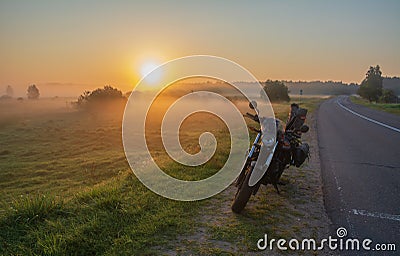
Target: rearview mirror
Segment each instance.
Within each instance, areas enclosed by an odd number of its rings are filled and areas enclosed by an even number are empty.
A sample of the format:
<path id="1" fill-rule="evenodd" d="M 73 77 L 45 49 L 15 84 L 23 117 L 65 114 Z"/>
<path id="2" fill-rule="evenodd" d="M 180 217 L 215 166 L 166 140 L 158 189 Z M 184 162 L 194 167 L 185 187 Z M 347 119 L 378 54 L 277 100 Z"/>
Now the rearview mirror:
<path id="1" fill-rule="evenodd" d="M 257 102 L 256 101 L 253 101 L 249 102 L 249 107 L 252 109 L 256 109 L 257 107 Z"/>

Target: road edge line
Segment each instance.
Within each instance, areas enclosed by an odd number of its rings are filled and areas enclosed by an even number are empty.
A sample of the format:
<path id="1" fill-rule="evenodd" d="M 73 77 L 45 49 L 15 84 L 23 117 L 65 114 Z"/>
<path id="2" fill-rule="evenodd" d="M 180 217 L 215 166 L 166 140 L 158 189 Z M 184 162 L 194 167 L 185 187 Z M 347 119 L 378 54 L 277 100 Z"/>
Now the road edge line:
<path id="1" fill-rule="evenodd" d="M 383 213 L 373 212 L 365 211 L 367 210 L 352 209 L 351 212 L 355 215 L 357 215 L 371 217 L 383 219 L 386 219 L 396 221 L 400 221 L 400 215 L 395 215 Z"/>
<path id="2" fill-rule="evenodd" d="M 362 115 L 344 106 L 338 101 L 335 102 L 337 102 L 339 106 L 353 114 L 358 116 L 358 117 L 362 118 L 366 120 L 382 126 L 384 127 L 400 133 L 400 129 L 396 128 L 386 124 L 380 122 L 375 120 Z"/>

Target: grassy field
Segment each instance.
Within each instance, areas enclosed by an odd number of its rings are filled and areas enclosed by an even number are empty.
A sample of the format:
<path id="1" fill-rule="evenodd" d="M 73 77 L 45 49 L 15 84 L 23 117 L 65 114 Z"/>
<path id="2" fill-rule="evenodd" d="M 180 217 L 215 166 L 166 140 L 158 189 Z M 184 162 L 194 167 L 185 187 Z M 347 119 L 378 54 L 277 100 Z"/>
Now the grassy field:
<path id="1" fill-rule="evenodd" d="M 199 216 L 212 209 L 208 206 L 215 200 L 232 200 L 233 194 L 220 194 L 216 198 L 195 202 L 179 202 L 165 199 L 150 191 L 140 183 L 130 170 L 124 155 L 121 138 L 122 105 L 96 112 L 87 112 L 77 111 L 66 104 L 62 98 L 36 101 L 4 101 L 0 103 L 0 198 L 1 202 L 0 223 L 0 254 L 43 255 L 63 255 L 67 254 L 82 255 L 94 254 L 117 255 L 157 254 L 163 251 L 181 250 L 185 243 L 177 245 L 173 242 L 191 234 L 201 225 L 198 220 Z M 182 179 L 195 180 L 210 176 L 222 167 L 229 152 L 226 148 L 229 142 L 226 138 L 226 129 L 208 116 L 193 118 L 210 129 L 216 136 L 219 143 L 216 156 L 199 170 L 185 168 L 173 162 L 154 145 L 152 152 L 156 157 L 156 161 L 171 175 Z M 234 239 L 231 233 L 238 229 L 246 230 L 248 238 L 246 243 L 250 243 L 259 232 L 252 234 L 254 227 L 252 220 L 246 225 L 220 228 L 212 224 L 208 227 L 217 239 Z M 189 132 L 183 133 L 182 141 L 186 150 L 194 152 L 198 151 L 197 138 L 202 131 L 194 129 L 196 123 L 186 127 Z M 256 207 L 261 207 L 257 215 L 237 218 L 260 218 L 259 214 L 279 215 L 274 212 L 274 207 L 280 200 L 265 205 L 259 201 Z M 289 103 L 273 105 L 278 117 L 285 120 L 289 109 Z M 306 99 L 301 104 L 313 110 L 321 99 Z M 287 211 L 276 221 L 284 221 L 285 216 L 296 215 L 296 211 Z M 198 252 L 206 254 L 218 252 L 196 247 Z M 151 136 L 157 138 L 157 133 Z M 286 196 L 290 199 L 290 192 Z"/>
<path id="2" fill-rule="evenodd" d="M 400 104 L 394 104 L 376 103 L 372 103 L 367 100 L 363 99 L 359 97 L 352 96 L 350 99 L 354 103 L 368 107 L 378 110 L 383 111 L 394 114 L 399 115 L 400 115 Z"/>

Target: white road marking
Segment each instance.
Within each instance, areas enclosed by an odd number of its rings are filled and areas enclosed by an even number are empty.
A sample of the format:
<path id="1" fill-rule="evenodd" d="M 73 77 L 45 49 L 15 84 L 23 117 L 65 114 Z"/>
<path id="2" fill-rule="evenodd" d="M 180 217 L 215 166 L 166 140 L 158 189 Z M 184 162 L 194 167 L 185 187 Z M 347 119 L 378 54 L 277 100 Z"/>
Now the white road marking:
<path id="1" fill-rule="evenodd" d="M 337 102 L 339 106 L 353 114 L 358 116 L 366 120 L 382 126 L 384 127 L 400 133 L 400 129 L 396 128 L 386 124 L 380 122 L 375 120 L 362 115 L 344 106 L 338 101 Z"/>
<path id="2" fill-rule="evenodd" d="M 390 214 L 373 212 L 369 212 L 365 210 L 362 210 L 352 209 L 351 212 L 356 215 L 358 215 L 370 217 L 385 219 L 397 221 L 400 221 L 400 215 L 394 215 Z"/>

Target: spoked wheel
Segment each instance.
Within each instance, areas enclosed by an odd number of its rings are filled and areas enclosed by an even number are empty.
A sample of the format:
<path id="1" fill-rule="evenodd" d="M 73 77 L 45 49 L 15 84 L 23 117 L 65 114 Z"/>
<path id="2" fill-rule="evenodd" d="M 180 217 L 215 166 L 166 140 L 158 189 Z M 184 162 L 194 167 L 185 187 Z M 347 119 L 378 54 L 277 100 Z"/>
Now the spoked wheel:
<path id="1" fill-rule="evenodd" d="M 252 172 L 250 171 L 246 173 L 246 175 L 245 179 L 241 185 L 238 189 L 231 207 L 232 211 L 236 213 L 240 213 L 245 207 L 250 198 L 250 197 L 253 192 L 254 186 L 250 187 L 248 184 L 249 179 Z"/>

